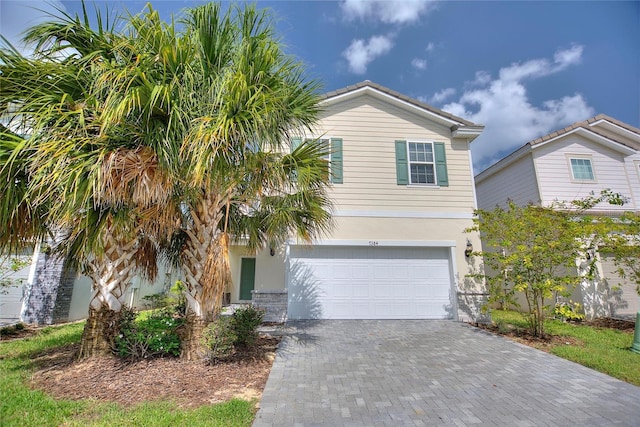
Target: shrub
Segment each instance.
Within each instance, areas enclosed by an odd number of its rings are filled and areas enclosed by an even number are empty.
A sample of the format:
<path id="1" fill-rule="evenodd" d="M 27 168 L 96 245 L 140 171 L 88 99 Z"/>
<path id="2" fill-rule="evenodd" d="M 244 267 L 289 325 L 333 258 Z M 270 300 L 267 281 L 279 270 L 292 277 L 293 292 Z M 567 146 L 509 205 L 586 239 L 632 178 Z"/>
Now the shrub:
<path id="1" fill-rule="evenodd" d="M 233 320 L 230 316 L 220 316 L 205 328 L 202 339 L 202 343 L 206 349 L 205 359 L 210 363 L 214 364 L 221 360 L 227 359 L 233 355 L 235 351 L 235 345 L 237 337 L 234 331 Z"/>
<path id="2" fill-rule="evenodd" d="M 133 309 L 125 307 L 120 312 L 119 334 L 115 341 L 115 352 L 118 356 L 139 359 L 154 357 L 172 356 L 177 357 L 180 353 L 180 341 L 176 329 L 184 323 L 183 319 L 175 316 L 164 310 L 159 310 L 152 313 L 145 319 L 138 321 L 138 313 Z"/>
<path id="3" fill-rule="evenodd" d="M 184 290 L 184 284 L 178 280 L 171 288 L 168 293 L 162 293 L 150 295 L 143 297 L 144 304 L 147 308 L 156 309 L 164 309 L 167 311 L 179 316 L 184 317 L 186 310 L 186 299 L 183 292 Z"/>
<path id="4" fill-rule="evenodd" d="M 255 342 L 258 334 L 257 332 L 257 328 L 261 323 L 264 316 L 264 310 L 259 309 L 251 305 L 248 305 L 236 310 L 232 315 L 233 327 L 235 334 L 237 337 L 236 344 L 241 346 L 248 347 L 252 346 Z"/>
<path id="5" fill-rule="evenodd" d="M 565 321 L 567 320 L 574 321 L 580 321 L 585 319 L 585 314 L 581 313 L 582 307 L 580 303 L 569 301 L 571 302 L 565 302 L 557 303 L 554 309 L 554 313 L 555 317 L 559 318 Z"/>

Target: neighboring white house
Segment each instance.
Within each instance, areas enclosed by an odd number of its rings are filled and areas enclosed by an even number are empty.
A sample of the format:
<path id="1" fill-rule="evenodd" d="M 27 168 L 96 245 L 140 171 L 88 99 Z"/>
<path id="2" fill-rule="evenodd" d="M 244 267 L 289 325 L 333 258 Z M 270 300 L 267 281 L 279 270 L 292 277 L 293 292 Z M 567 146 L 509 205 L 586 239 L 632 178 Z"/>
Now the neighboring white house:
<path id="1" fill-rule="evenodd" d="M 30 269 L 29 261 L 30 257 L 29 252 L 16 255 L 6 255 L 0 254 L 0 326 L 8 325 L 17 323 L 19 320 L 24 297 L 24 285 L 28 280 Z M 16 265 L 17 271 L 13 271 L 13 259 L 21 261 L 20 265 Z M 23 268 L 19 268 L 24 262 Z"/>
<path id="2" fill-rule="evenodd" d="M 490 210 L 497 206 L 504 206 L 509 199 L 520 205 L 531 203 L 544 206 L 548 206 L 555 202 L 581 199 L 605 189 L 609 189 L 626 197 L 627 201 L 622 207 L 602 202 L 591 211 L 613 215 L 625 211 L 640 211 L 640 129 L 636 128 L 605 115 L 600 115 L 572 125 L 529 142 L 477 175 L 475 180 L 479 209 Z M 599 272 L 603 280 L 583 284 L 576 298 L 583 302 L 587 316 L 634 316 L 638 309 L 638 297 L 635 291 L 635 285 L 627 281 L 621 281 L 614 272 L 616 268 L 606 254 L 600 254 Z M 612 291 L 612 286 L 622 285 L 620 290 Z"/>
<path id="3" fill-rule="evenodd" d="M 484 129 L 480 126 L 373 83 L 367 81 L 326 94 L 322 102 L 323 111 L 317 130 L 304 138 L 325 138 L 330 141 L 332 151 L 330 160 L 332 183 L 329 194 L 334 203 L 335 230 L 312 245 L 291 241 L 280 247 L 266 248 L 253 255 L 241 246 L 230 248 L 232 279 L 230 299 L 232 303 L 251 302 L 268 310 L 265 320 L 280 321 L 287 319 L 476 319 L 483 296 L 483 283 L 477 283 L 465 276 L 478 270 L 475 259 L 465 256 L 465 250 L 480 246 L 479 235 L 463 232 L 471 225 L 476 202 L 474 190 L 470 144 Z M 89 283 L 75 280 L 68 313 L 86 312 L 89 300 Z M 290 141 L 292 145 L 300 143 L 301 138 Z M 143 284 L 140 291 L 149 292 Z"/>

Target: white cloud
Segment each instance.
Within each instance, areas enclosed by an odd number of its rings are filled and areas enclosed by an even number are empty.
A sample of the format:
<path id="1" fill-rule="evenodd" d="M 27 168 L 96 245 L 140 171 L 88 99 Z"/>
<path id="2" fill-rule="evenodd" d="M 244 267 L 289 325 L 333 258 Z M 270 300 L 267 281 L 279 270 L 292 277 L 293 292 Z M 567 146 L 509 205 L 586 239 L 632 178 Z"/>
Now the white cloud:
<path id="1" fill-rule="evenodd" d="M 456 89 L 454 88 L 446 88 L 436 92 L 430 99 L 429 97 L 429 102 L 433 104 L 438 104 L 448 99 L 457 93 Z"/>
<path id="2" fill-rule="evenodd" d="M 485 130 L 472 146 L 475 168 L 477 172 L 483 169 L 507 154 L 531 140 L 572 123 L 583 120 L 595 114 L 581 94 L 566 95 L 558 99 L 547 100 L 538 106 L 531 104 L 523 80 L 539 78 L 563 71 L 568 67 L 579 63 L 583 52 L 583 46 L 575 46 L 569 49 L 556 51 L 553 62 L 543 58 L 513 64 L 500 70 L 499 77 L 495 79 L 485 72 L 476 73 L 475 79 L 456 102 L 450 103 L 441 108 L 451 113 L 485 125 Z"/>
<path id="3" fill-rule="evenodd" d="M 429 42 L 425 50 L 428 52 L 432 52 L 435 48 L 435 44 L 433 42 Z"/>
<path id="4" fill-rule="evenodd" d="M 29 54 L 32 50 L 22 43 L 23 32 L 32 26 L 46 21 L 52 18 L 46 14 L 51 13 L 55 15 L 60 15 L 56 9 L 66 10 L 61 2 L 56 0 L 47 1 L 37 0 L 27 1 L 7 0 L 2 0 L 2 10 L 0 14 L 0 26 L 2 35 L 17 49 L 25 54 Z"/>
<path id="5" fill-rule="evenodd" d="M 580 62 L 583 50 L 583 46 L 577 45 L 565 50 L 560 50 L 555 53 L 553 62 L 546 59 L 534 59 L 521 64 L 513 64 L 509 67 L 500 70 L 500 79 L 504 80 L 519 81 L 526 78 L 537 78 L 542 77 L 559 72 L 572 65 L 576 65 Z"/>
<path id="6" fill-rule="evenodd" d="M 427 67 L 427 62 L 425 59 L 415 58 L 411 61 L 411 65 L 415 68 L 419 70 L 425 70 Z"/>
<path id="7" fill-rule="evenodd" d="M 423 15 L 432 10 L 436 1 L 424 0 L 406 0 L 400 1 L 378 0 L 344 0 L 340 5 L 344 15 L 344 19 L 351 21 L 359 19 L 364 20 L 379 21 L 386 24 L 406 24 L 411 23 L 417 20 Z"/>
<path id="8" fill-rule="evenodd" d="M 355 74 L 365 74 L 368 64 L 378 57 L 385 54 L 390 51 L 394 44 L 390 36 L 378 35 L 370 37 L 368 41 L 361 39 L 354 39 L 348 48 L 342 52 L 342 56 L 348 61 L 348 67 L 351 72 Z"/>

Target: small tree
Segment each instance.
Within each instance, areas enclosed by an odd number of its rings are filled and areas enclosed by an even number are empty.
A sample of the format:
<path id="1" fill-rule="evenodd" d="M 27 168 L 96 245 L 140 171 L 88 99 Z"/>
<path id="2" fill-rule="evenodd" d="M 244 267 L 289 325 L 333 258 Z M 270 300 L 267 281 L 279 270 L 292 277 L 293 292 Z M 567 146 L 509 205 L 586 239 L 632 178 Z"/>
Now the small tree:
<path id="1" fill-rule="evenodd" d="M 30 263 L 22 257 L 10 256 L 5 258 L 0 257 L 0 294 L 6 294 L 9 287 L 18 286 L 21 284 L 21 279 L 17 279 L 12 275 L 26 266 Z"/>
<path id="2" fill-rule="evenodd" d="M 476 254 L 484 257 L 486 274 L 476 275 L 486 280 L 489 288 L 489 304 L 499 303 L 506 307 L 510 305 L 520 307 L 515 294 L 521 293 L 525 298 L 527 306 L 524 314 L 528 321 L 530 332 L 536 336 L 544 336 L 544 321 L 552 311 L 557 295 L 568 296 L 570 292 L 583 279 L 576 265 L 576 260 L 584 257 L 585 246 L 589 247 L 586 236 L 593 236 L 593 223 L 588 217 L 582 218 L 576 217 L 575 212 L 555 210 L 553 208 L 530 205 L 522 207 L 510 201 L 506 209 L 498 207 L 492 211 L 478 210 L 474 221 L 475 225 L 467 231 L 480 231 L 484 244 L 484 250 Z"/>
<path id="3" fill-rule="evenodd" d="M 612 257 L 617 269 L 617 274 L 622 278 L 626 278 L 636 285 L 636 291 L 640 297 L 640 214 L 628 211 L 618 218 L 600 218 L 599 220 L 610 232 L 604 235 L 602 244 L 608 254 Z"/>

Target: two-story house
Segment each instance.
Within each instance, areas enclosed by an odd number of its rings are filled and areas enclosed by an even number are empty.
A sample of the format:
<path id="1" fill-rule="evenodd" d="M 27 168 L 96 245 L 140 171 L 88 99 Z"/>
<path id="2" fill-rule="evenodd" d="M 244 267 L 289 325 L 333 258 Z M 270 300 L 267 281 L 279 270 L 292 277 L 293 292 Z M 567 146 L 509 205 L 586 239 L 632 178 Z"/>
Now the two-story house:
<path id="1" fill-rule="evenodd" d="M 622 194 L 628 201 L 622 206 L 601 203 L 593 208 L 593 212 L 615 215 L 623 211 L 640 211 L 640 129 L 634 127 L 605 115 L 598 116 L 579 122 L 529 142 L 477 175 L 475 180 L 479 209 L 490 210 L 497 206 L 503 206 L 509 199 L 520 205 L 530 203 L 546 206 L 558 202 L 582 199 L 606 189 Z M 638 311 L 638 297 L 635 291 L 635 284 L 619 279 L 615 273 L 617 268 L 606 254 L 600 254 L 600 274 L 603 280 L 584 283 L 573 298 L 584 304 L 586 313 L 590 317 L 608 315 L 624 316 L 633 315 Z M 612 291 L 618 284 L 622 285 L 619 290 Z"/>
<path id="2" fill-rule="evenodd" d="M 309 246 L 291 240 L 285 247 L 265 249 L 254 257 L 246 255 L 239 246 L 231 250 L 234 273 L 232 303 L 252 300 L 259 305 L 272 304 L 281 307 L 280 320 L 285 312 L 289 319 L 465 319 L 477 311 L 477 307 L 469 307 L 465 292 L 471 295 L 481 291 L 481 286 L 465 277 L 474 265 L 464 252 L 469 246 L 480 246 L 478 235 L 463 232 L 471 224 L 476 205 L 469 144 L 482 132 L 482 127 L 368 81 L 326 94 L 322 103 L 323 111 L 317 132 L 307 138 L 326 138 L 331 146 L 332 186 L 329 193 L 334 203 L 335 228 L 331 234 Z"/>
<path id="3" fill-rule="evenodd" d="M 287 319 L 468 319 L 477 317 L 483 286 L 465 276 L 477 268 L 475 260 L 467 255 L 472 247 L 480 248 L 479 235 L 463 231 L 472 225 L 473 212 L 476 207 L 470 151 L 470 143 L 482 132 L 483 127 L 435 108 L 371 82 L 364 82 L 326 94 L 322 102 L 323 111 L 316 131 L 303 138 L 326 138 L 330 145 L 331 186 L 329 193 L 334 205 L 333 214 L 335 229 L 311 246 L 291 240 L 285 246 L 265 248 L 253 255 L 241 246 L 231 246 L 230 251 L 232 281 L 230 303 L 253 303 L 267 310 L 266 321 L 281 321 Z M 64 311 L 71 318 L 79 318 L 87 310 L 90 293 L 88 279 L 80 277 L 70 286 L 57 286 L 55 278 L 65 276 L 58 271 L 49 286 L 38 287 L 59 294 L 65 289 L 67 294 Z M 159 284 L 149 287 L 135 282 L 128 297 L 133 305 L 138 304 L 142 296 L 166 289 L 170 283 Z M 291 140 L 292 146 L 301 143 L 302 137 Z M 162 274 L 162 282 L 175 279 Z"/>

